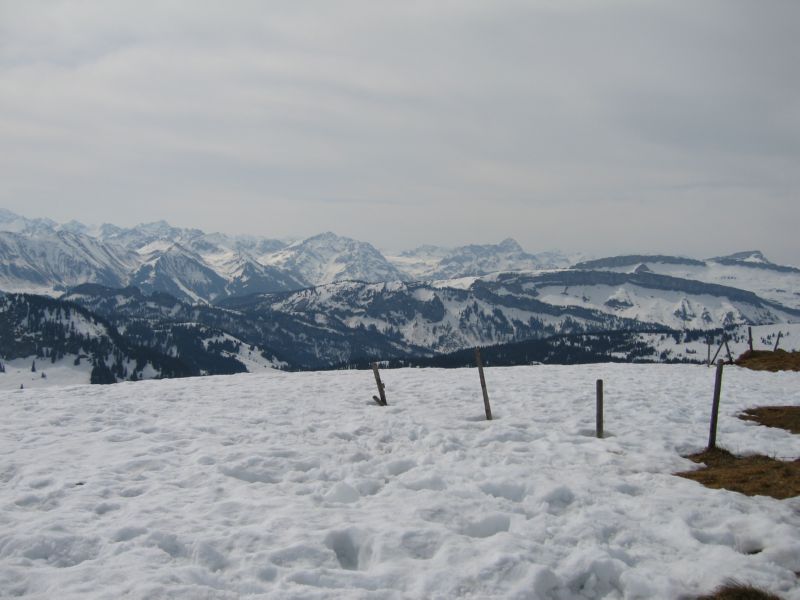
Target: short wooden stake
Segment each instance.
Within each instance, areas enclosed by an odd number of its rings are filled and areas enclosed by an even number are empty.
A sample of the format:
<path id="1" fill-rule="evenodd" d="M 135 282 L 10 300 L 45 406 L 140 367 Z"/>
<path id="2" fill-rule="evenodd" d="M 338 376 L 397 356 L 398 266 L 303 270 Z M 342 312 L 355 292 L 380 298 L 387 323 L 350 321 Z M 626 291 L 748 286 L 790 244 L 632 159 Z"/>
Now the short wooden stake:
<path id="1" fill-rule="evenodd" d="M 748 338 L 749 350 L 752 354 L 753 350 L 753 341 L 752 328 L 750 325 L 748 328 Z"/>
<path id="2" fill-rule="evenodd" d="M 380 397 L 376 396 L 373 396 L 373 400 L 380 406 L 387 406 L 388 404 L 386 399 L 385 390 L 385 386 L 382 382 L 380 377 L 378 363 L 374 362 L 372 365 L 372 369 L 374 374 Z"/>
<path id="3" fill-rule="evenodd" d="M 596 382 L 596 438 L 604 438 L 603 407 L 603 380 L 599 378 Z"/>
<path id="4" fill-rule="evenodd" d="M 485 412 L 487 420 L 492 420 L 492 414 L 488 394 L 480 351 L 476 346 L 475 351 L 475 359 L 479 374 L 484 403 Z"/>
<path id="5" fill-rule="evenodd" d="M 782 335 L 782 331 L 779 331 L 778 334 L 773 350 L 773 352 L 777 351 Z"/>
<path id="6" fill-rule="evenodd" d="M 716 433 L 717 427 L 719 406 L 721 391 L 722 377 L 724 361 L 720 359 L 717 364 L 715 379 L 714 394 L 713 399 L 711 420 L 708 446 L 707 450 L 713 450 L 716 446 Z"/>
<path id="7" fill-rule="evenodd" d="M 711 338 L 707 336 L 707 367 L 710 367 L 711 363 Z"/>

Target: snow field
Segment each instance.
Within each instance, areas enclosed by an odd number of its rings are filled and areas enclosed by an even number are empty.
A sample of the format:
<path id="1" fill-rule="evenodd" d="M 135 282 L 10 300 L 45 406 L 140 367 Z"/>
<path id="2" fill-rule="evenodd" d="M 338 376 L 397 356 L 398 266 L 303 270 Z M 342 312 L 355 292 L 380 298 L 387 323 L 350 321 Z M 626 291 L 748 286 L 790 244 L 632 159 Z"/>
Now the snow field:
<path id="1" fill-rule="evenodd" d="M 709 591 L 730 577 L 763 587 L 790 599 L 800 599 L 800 498 L 781 501 L 707 488 L 670 474 L 696 466 L 681 456 L 706 445 L 714 369 L 683 365 L 603 365 L 486 368 L 486 375 L 495 421 L 485 422 L 477 370 L 384 370 L 389 407 L 378 407 L 370 398 L 376 391 L 371 371 L 256 374 L 0 392 L 0 597 L 59 598 L 541 598 L 672 598 Z M 733 451 L 796 458 L 800 453 L 797 436 L 734 418 L 745 406 L 800 403 L 800 373 L 759 373 L 726 366 L 717 443 Z M 604 378 L 607 439 L 593 438 L 595 379 Z"/>
<path id="2" fill-rule="evenodd" d="M 50 359 L 33 356 L 8 360 L 0 359 L 6 371 L 0 374 L 0 390 L 17 390 L 22 385 L 26 388 L 39 388 L 86 384 L 90 382 L 92 366 L 91 362 L 85 359 L 81 360 L 79 365 L 74 365 L 76 355 L 67 355 L 53 364 Z M 32 372 L 31 368 L 34 361 L 36 362 L 36 372 Z M 41 378 L 44 372 L 45 377 Z"/>

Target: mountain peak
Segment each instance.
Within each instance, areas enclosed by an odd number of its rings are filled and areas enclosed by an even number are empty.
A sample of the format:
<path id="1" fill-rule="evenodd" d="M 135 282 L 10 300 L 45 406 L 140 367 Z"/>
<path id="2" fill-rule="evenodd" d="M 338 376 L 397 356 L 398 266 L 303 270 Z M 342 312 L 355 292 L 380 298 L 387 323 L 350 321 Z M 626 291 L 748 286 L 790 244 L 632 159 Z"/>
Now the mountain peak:
<path id="1" fill-rule="evenodd" d="M 737 252 L 729 255 L 715 258 L 714 260 L 722 260 L 762 264 L 772 264 L 760 250 L 751 250 L 747 251 Z"/>
<path id="2" fill-rule="evenodd" d="M 168 223 L 164 220 L 160 220 L 151 222 L 141 223 L 134 228 L 142 231 L 155 232 L 165 232 L 170 230 L 174 228 Z"/>
<path id="3" fill-rule="evenodd" d="M 504 251 L 509 252 L 524 252 L 524 251 L 520 244 L 514 239 L 509 237 L 504 240 L 498 244 L 498 248 Z"/>

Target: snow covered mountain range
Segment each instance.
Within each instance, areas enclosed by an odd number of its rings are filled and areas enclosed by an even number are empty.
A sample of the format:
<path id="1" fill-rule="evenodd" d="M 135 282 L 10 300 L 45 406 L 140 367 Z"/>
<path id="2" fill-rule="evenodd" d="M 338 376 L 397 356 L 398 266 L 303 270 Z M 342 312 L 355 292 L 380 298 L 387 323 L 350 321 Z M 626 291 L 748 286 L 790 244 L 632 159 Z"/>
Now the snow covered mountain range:
<path id="1" fill-rule="evenodd" d="M 27 219 L 0 209 L 0 292 L 1 337 L 0 359 L 21 359 L 30 348 L 37 357 L 86 354 L 121 378 L 168 375 L 171 371 L 192 374 L 235 372 L 275 366 L 315 370 L 373 359 L 396 360 L 432 358 L 478 346 L 503 345 L 607 332 L 683 332 L 686 344 L 702 340 L 704 331 L 800 323 L 800 269 L 771 263 L 761 252 L 751 251 L 703 260 L 661 255 L 631 255 L 576 262 L 561 253 L 529 254 L 510 238 L 496 245 L 472 245 L 454 249 L 429 246 L 387 257 L 369 244 L 327 233 L 292 242 L 253 237 L 211 234 L 158 222 L 127 229 L 109 225 L 92 228 L 73 221 L 63 225 L 44 219 Z M 100 319 L 109 332 L 95 335 L 103 350 L 70 342 L 71 323 L 51 316 L 68 313 L 76 305 L 87 311 L 85 319 Z M 614 341 L 594 342 L 591 352 L 571 356 L 666 357 L 655 339 L 619 341 L 631 351 L 612 348 Z M 27 318 L 31 306 L 46 315 L 34 322 Z M 699 352 L 686 345 L 671 358 Z M 151 367 L 145 368 L 137 349 L 147 351 Z M 41 309 L 44 299 L 58 308 Z M 18 343 L 25 339 L 38 340 L 32 346 Z M 20 293 L 51 296 L 41 300 Z"/>
<path id="2" fill-rule="evenodd" d="M 473 245 L 452 249 L 429 246 L 388 258 L 372 245 L 326 232 L 294 243 L 250 236 L 233 236 L 174 227 L 163 221 L 124 228 L 107 224 L 92 228 L 75 221 L 64 224 L 45 219 L 28 219 L 0 208 L 0 290 L 55 295 L 83 283 L 96 283 L 112 287 L 136 286 L 146 292 L 166 292 L 188 302 L 212 302 L 221 298 L 258 293 L 290 291 L 343 280 L 371 282 L 428 280 L 481 275 L 503 270 L 530 270 L 570 266 L 570 259 L 558 253 L 528 254 L 513 240 L 508 239 L 496 245 Z"/>

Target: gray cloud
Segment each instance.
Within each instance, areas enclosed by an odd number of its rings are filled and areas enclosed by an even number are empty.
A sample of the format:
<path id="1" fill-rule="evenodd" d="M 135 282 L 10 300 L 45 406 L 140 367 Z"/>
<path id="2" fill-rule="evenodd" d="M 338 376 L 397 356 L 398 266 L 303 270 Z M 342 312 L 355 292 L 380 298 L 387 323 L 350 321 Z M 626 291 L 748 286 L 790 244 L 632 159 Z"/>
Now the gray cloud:
<path id="1" fill-rule="evenodd" d="M 800 137 L 800 43 L 793 31 L 800 20 L 800 5 L 792 0 L 684 2 L 582 1 L 302 2 L 0 1 L 0 205 L 31 216 L 127 224 L 165 218 L 179 225 L 283 237 L 332 230 L 386 247 L 494 241 L 512 235 L 532 251 L 555 247 L 601 254 L 631 251 L 680 252 L 703 256 L 759 246 L 776 260 L 800 264 L 797 238 Z"/>

